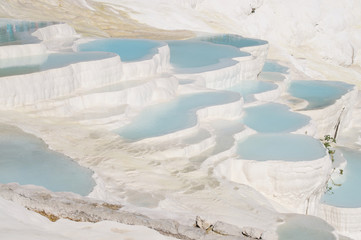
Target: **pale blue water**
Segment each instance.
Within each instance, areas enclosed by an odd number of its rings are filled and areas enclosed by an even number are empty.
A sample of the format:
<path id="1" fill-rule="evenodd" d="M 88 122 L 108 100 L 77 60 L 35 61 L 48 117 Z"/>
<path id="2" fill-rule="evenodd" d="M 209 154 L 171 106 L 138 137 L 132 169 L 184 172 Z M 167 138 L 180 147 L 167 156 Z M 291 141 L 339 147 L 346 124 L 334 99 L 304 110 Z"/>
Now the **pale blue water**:
<path id="1" fill-rule="evenodd" d="M 246 125 L 258 132 L 266 133 L 287 132 L 291 132 L 296 130 L 308 124 L 310 120 L 310 117 L 297 113 L 290 111 L 288 106 L 280 104 L 274 103 L 267 103 L 261 105 L 245 108 L 245 115 L 243 121 Z"/>
<path id="2" fill-rule="evenodd" d="M 92 51 L 111 52 L 116 54 L 120 56 L 121 60 L 125 62 L 139 61 L 141 60 L 148 59 L 152 56 L 159 52 L 157 48 L 162 47 L 162 42 L 150 40 L 136 39 L 101 39 L 93 41 L 86 43 L 78 45 L 78 50 L 83 52 L 88 51 Z"/>
<path id="3" fill-rule="evenodd" d="M 14 58 L 10 59 L 0 60 L 0 66 L 5 66 L 0 68 L 0 77 L 18 75 L 26 74 L 43 71 L 51 69 L 64 67 L 75 63 L 89 61 L 99 60 L 108 58 L 116 56 L 115 54 L 102 52 L 94 52 L 90 53 L 56 53 L 43 55 L 39 55 L 20 58 Z"/>
<path id="4" fill-rule="evenodd" d="M 241 36 L 233 34 L 223 34 L 221 35 L 216 35 L 203 37 L 195 38 L 198 40 L 210 42 L 218 44 L 228 45 L 233 46 L 239 48 L 253 46 L 263 45 L 269 43 L 266 41 L 258 39 L 246 38 L 245 38 Z"/>
<path id="5" fill-rule="evenodd" d="M 38 38 L 32 36 L 31 34 L 38 29 L 47 26 L 52 25 L 57 23 L 53 22 L 34 22 L 24 21 L 5 19 L 0 19 L 0 46 L 8 45 L 12 45 L 27 44 L 41 42 Z"/>
<path id="6" fill-rule="evenodd" d="M 206 71 L 208 69 L 204 67 L 209 67 L 208 70 L 214 65 L 220 64 L 224 58 L 228 60 L 223 67 L 232 65 L 238 62 L 230 59 L 237 57 L 247 56 L 250 54 L 240 51 L 239 49 L 232 46 L 222 45 L 199 41 L 193 41 L 189 40 L 187 41 L 169 41 L 168 44 L 170 48 L 170 62 L 176 69 L 189 71 L 196 72 Z"/>
<path id="7" fill-rule="evenodd" d="M 331 232 L 334 231 L 333 227 L 328 224 L 324 220 L 312 216 L 304 215 L 296 215 L 287 219 L 285 223 L 281 225 L 277 228 L 277 232 L 280 240 L 336 240 L 336 237 Z"/>
<path id="8" fill-rule="evenodd" d="M 126 139 L 135 141 L 147 138 L 160 136 L 182 130 L 196 125 L 197 121 L 196 111 L 209 106 L 225 104 L 236 101 L 240 99 L 240 95 L 236 93 L 223 91 L 218 91 L 216 92 L 210 92 L 194 94 L 190 94 L 177 97 L 176 99 L 165 103 L 159 104 L 145 108 L 131 123 L 116 131 L 118 134 Z"/>
<path id="9" fill-rule="evenodd" d="M 272 90 L 277 89 L 278 86 L 276 84 L 269 82 L 261 81 L 245 80 L 247 81 L 243 81 L 240 83 L 235 85 L 230 88 L 226 89 L 228 91 L 232 91 L 240 93 L 240 95 L 244 98 L 245 102 L 250 102 L 254 100 L 251 95 Z"/>
<path id="10" fill-rule="evenodd" d="M 319 140 L 318 140 L 306 135 L 290 134 L 286 133 L 272 134 L 257 134 L 249 136 L 244 140 L 238 143 L 237 148 L 237 152 L 241 158 L 251 160 L 265 161 L 270 160 L 299 161 L 305 161 L 314 160 L 325 156 L 325 149 Z"/>
<path id="11" fill-rule="evenodd" d="M 314 80 L 310 81 L 302 80 L 298 80 L 296 81 L 292 81 L 289 86 L 288 91 L 292 96 L 306 100 L 309 103 L 305 110 L 318 109 L 326 107 L 333 104 L 334 102 L 352 89 L 353 85 L 348 84 L 343 82 L 331 81 L 326 81 Z"/>
<path id="12" fill-rule="evenodd" d="M 282 65 L 278 63 L 277 62 L 277 61 L 270 60 L 266 60 L 262 70 L 262 72 L 270 72 L 287 73 L 288 71 L 288 67 Z"/>
<path id="13" fill-rule="evenodd" d="M 0 134 L 0 183 L 7 183 L 16 182 L 23 185 L 29 184 L 42 186 L 52 191 L 60 192 L 61 191 L 72 192 L 87 196 L 92 190 L 95 185 L 95 183 L 92 177 L 93 172 L 86 168 L 80 166 L 70 158 L 48 149 L 44 142 L 34 136 L 24 133 L 15 132 L 8 134 Z"/>
<path id="14" fill-rule="evenodd" d="M 361 208 L 361 189 L 360 191 L 361 177 L 360 173 L 361 171 L 361 152 L 359 151 L 346 148 L 337 148 L 336 151 L 341 151 L 347 161 L 347 164 L 340 179 L 335 178 L 334 182 L 337 184 L 341 184 L 341 186 L 336 186 L 332 184 L 331 180 L 328 185 L 332 187 L 332 191 L 327 193 L 323 196 L 322 201 L 327 204 L 338 207 L 351 208 Z"/>

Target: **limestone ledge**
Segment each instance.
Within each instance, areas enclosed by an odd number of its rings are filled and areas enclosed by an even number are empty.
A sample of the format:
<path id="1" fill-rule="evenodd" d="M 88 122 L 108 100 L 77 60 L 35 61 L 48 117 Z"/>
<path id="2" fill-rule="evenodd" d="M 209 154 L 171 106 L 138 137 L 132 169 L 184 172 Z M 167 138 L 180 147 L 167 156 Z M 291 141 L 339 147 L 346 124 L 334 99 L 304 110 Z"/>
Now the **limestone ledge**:
<path id="1" fill-rule="evenodd" d="M 325 204 L 320 204 L 316 214 L 315 215 L 323 219 L 333 226 L 340 233 L 355 239 L 361 239 L 361 208 L 343 208 L 329 205 Z"/>
<path id="2" fill-rule="evenodd" d="M 39 101 L 68 95 L 79 89 L 89 89 L 113 83 L 119 81 L 119 76 L 121 76 L 121 63 L 119 57 L 115 55 L 113 57 L 105 59 L 86 62 L 75 63 L 61 68 L 57 68 L 44 71 L 21 75 L 9 76 L 0 78 L 0 105 L 4 108 L 10 108 L 29 104 L 33 104 Z"/>
<path id="3" fill-rule="evenodd" d="M 336 100 L 335 103 L 325 108 L 312 110 L 303 110 L 298 112 L 311 117 L 316 124 L 317 127 L 316 132 L 316 136 L 320 138 L 324 138 L 324 135 L 329 135 L 333 136 L 335 132 L 335 128 L 337 125 L 339 120 L 342 120 L 339 127 L 339 131 L 341 131 L 345 128 L 347 128 L 349 124 L 352 119 L 352 112 L 355 107 L 357 102 L 358 90 L 356 85 L 352 90 L 345 94 L 339 99 Z M 334 131 L 330 132 L 330 130 L 331 129 Z"/>
<path id="4" fill-rule="evenodd" d="M 32 44 L 16 45 L 11 45 L 1 46 L 0 49 L 0 60 L 5 61 L 6 59 L 19 58 L 36 55 L 40 55 L 44 54 L 48 51 L 47 50 L 44 44 L 40 43 L 36 43 Z"/>
<path id="5" fill-rule="evenodd" d="M 232 59 L 234 60 L 226 59 L 221 60 L 219 64 L 210 68 L 205 68 L 200 72 L 187 72 L 186 70 L 180 73 L 175 73 L 176 76 L 181 79 L 197 79 L 198 81 L 202 80 L 205 87 L 213 89 L 225 89 L 233 86 L 239 83 L 244 80 L 256 80 L 258 75 L 262 69 L 263 63 L 260 63 L 255 57 L 250 55 L 251 56 L 245 56 Z"/>
<path id="6" fill-rule="evenodd" d="M 84 62 L 75 63 L 64 67 L 28 74 L 4 77 L 0 78 L 0 106 L 7 108 L 32 104 L 43 100 L 47 100 L 59 97 L 70 95 L 77 91 L 91 89 L 116 83 L 122 81 L 127 81 L 151 76 L 159 74 L 168 68 L 169 60 L 169 49 L 166 45 L 159 49 L 159 53 L 155 55 L 149 60 L 131 63 L 122 63 L 117 55 L 106 59 Z"/>
<path id="7" fill-rule="evenodd" d="M 156 74 L 160 74 L 169 70 L 170 66 L 170 50 L 168 46 L 164 43 L 161 47 L 158 48 L 158 53 L 154 55 L 149 59 L 144 60 L 135 62 L 123 62 L 123 79 L 129 80 L 143 78 L 156 75 Z"/>
<path id="8" fill-rule="evenodd" d="M 268 54 L 269 45 L 268 43 L 264 43 L 266 44 L 252 46 L 244 47 L 240 48 L 241 51 L 244 51 L 249 53 L 256 58 L 257 64 L 257 65 L 259 68 L 259 73 L 261 72 Z"/>
<path id="9" fill-rule="evenodd" d="M 260 161 L 244 159 L 237 157 L 232 157 L 220 163 L 217 167 L 216 171 L 218 176 L 224 177 L 228 180 L 243 184 L 246 184 L 253 187 L 273 200 L 287 207 L 292 211 L 305 214 L 305 213 L 312 214 L 315 210 L 317 204 L 324 191 L 325 185 L 328 180 L 329 173 L 331 172 L 331 161 L 326 153 L 325 157 L 309 161 L 289 162 L 280 160 L 264 161 Z"/>
<path id="10" fill-rule="evenodd" d="M 144 139 L 138 142 L 143 144 L 150 144 L 153 142 L 165 142 L 173 139 L 180 138 L 196 133 L 200 128 L 201 122 L 216 118 L 234 119 L 240 117 L 243 113 L 242 107 L 243 105 L 243 100 L 241 97 L 239 100 L 225 104 L 211 106 L 200 109 L 196 112 L 197 116 L 197 122 L 194 126 L 188 127 L 182 130 L 171 133 L 157 137 L 153 137 Z"/>
<path id="11" fill-rule="evenodd" d="M 196 156 L 200 154 L 210 148 L 216 145 L 216 135 L 212 135 L 207 138 L 201 140 L 195 143 L 189 144 L 183 143 L 176 143 L 177 139 L 168 139 L 164 142 L 167 142 L 166 148 L 161 142 L 159 145 L 156 145 L 157 149 L 157 152 L 153 154 L 152 153 L 148 154 L 154 159 L 175 158 L 191 158 Z M 148 139 L 144 139 L 139 142 L 134 144 L 134 146 L 145 144 L 149 145 L 154 143 L 154 141 Z M 182 136 L 183 138 L 189 135 L 189 132 L 196 132 L 199 128 L 198 126 L 185 131 L 182 131 L 186 136 Z M 170 144 L 173 147 L 169 148 Z M 161 141 L 161 139 L 158 140 Z"/>
<path id="12" fill-rule="evenodd" d="M 113 110 L 114 116 L 109 116 L 119 118 L 119 114 L 123 115 L 123 122 L 118 124 L 124 125 L 130 122 L 131 118 L 135 116 L 140 110 L 147 106 L 174 98 L 177 92 L 178 84 L 177 78 L 169 77 L 157 78 L 150 80 L 143 81 L 127 88 L 122 88 L 116 90 L 118 86 L 109 85 L 104 88 L 96 89 L 92 89 L 91 91 L 79 92 L 70 96 L 53 100 L 44 101 L 28 107 L 29 110 L 36 109 L 40 110 L 39 114 L 45 116 L 72 117 L 77 118 L 82 115 L 86 116 L 89 113 L 94 112 L 98 109 L 100 109 L 99 119 L 103 119 L 108 118 L 106 113 L 101 114 L 104 109 L 114 109 L 118 107 L 125 106 L 124 110 L 120 113 Z M 96 123 L 97 120 L 90 118 L 87 121 Z M 130 113 L 128 108 L 134 108 Z"/>

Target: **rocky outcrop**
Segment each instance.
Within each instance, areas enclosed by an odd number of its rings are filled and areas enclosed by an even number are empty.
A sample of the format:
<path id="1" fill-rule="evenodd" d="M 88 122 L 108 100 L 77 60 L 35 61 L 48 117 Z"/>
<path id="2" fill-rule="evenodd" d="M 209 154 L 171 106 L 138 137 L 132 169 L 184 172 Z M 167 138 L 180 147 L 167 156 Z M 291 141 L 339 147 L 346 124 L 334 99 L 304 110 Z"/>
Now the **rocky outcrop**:
<path id="1" fill-rule="evenodd" d="M 191 240 L 197 240 L 201 239 L 206 240 L 243 240 L 252 239 L 248 236 L 244 235 L 243 231 L 232 225 L 221 222 L 217 222 L 213 225 L 205 222 L 198 217 L 194 226 L 181 224 L 174 220 L 166 219 L 152 219 L 144 215 L 122 210 L 122 205 L 109 203 L 70 193 L 53 193 L 41 187 L 33 186 L 21 186 L 15 183 L 9 184 L 0 184 L 0 197 L 14 202 L 25 207 L 29 210 L 36 212 L 48 218 L 52 221 L 56 221 L 61 218 L 67 219 L 80 222 L 98 222 L 103 220 L 114 221 L 130 225 L 141 225 L 155 230 L 162 234 L 180 239 Z"/>

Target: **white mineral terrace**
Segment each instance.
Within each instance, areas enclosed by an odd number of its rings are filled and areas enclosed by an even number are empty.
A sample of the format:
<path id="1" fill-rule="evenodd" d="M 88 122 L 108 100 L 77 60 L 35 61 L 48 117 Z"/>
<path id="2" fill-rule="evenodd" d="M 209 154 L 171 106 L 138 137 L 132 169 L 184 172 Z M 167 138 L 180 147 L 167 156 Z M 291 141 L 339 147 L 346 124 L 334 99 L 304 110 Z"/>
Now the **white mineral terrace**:
<path id="1" fill-rule="evenodd" d="M 312 69 L 302 66 L 290 57 L 283 56 L 282 49 L 271 48 L 267 41 L 257 45 L 241 47 L 226 46 L 237 53 L 232 57 L 223 56 L 214 63 L 203 66 L 181 68 L 172 63 L 172 42 L 151 40 L 157 45 L 137 60 L 127 61 L 113 52 L 83 52 L 81 45 L 103 38 L 84 37 L 76 32 L 69 24 L 63 23 L 40 28 L 32 34 L 41 41 L 34 44 L 0 46 L 0 150 L 6 152 L 7 136 L 31 134 L 45 142 L 43 147 L 69 157 L 81 166 L 91 169 L 96 186 L 86 198 L 73 193 L 55 193 L 37 186 L 0 183 L 0 238 L 5 239 L 33 239 L 40 234 L 45 239 L 97 239 L 101 236 L 111 239 L 119 237 L 126 239 L 192 239 L 244 239 L 289 240 L 290 233 L 297 235 L 300 228 L 306 239 L 361 239 L 361 208 L 338 207 L 322 203 L 321 199 L 326 190 L 327 183 L 337 170 L 347 164 L 346 160 L 339 166 L 319 139 L 337 133 L 341 146 L 359 149 L 361 126 L 359 122 L 361 109 L 358 87 L 354 85 L 331 104 L 320 109 L 306 109 L 307 101 L 293 96 L 288 90 L 292 80 L 309 79 L 303 72 L 314 73 Z M 270 116 L 255 124 L 265 124 L 267 129 L 249 124 L 245 119 L 251 111 L 257 117 L 257 109 L 264 106 L 283 111 L 296 119 L 303 114 L 295 126 L 276 131 Z M 112 17 L 124 12 L 122 7 L 82 0 L 69 4 L 76 8 L 81 7 L 90 12 L 102 9 Z M 193 8 L 187 14 L 197 9 L 207 16 L 207 10 L 227 7 L 213 3 L 207 6 L 201 1 L 183 1 L 182 8 Z M 129 14 L 141 21 L 156 21 L 148 18 L 150 13 L 137 15 L 136 10 L 146 10 L 136 0 Z M 272 72 L 262 72 L 269 49 L 272 57 L 277 57 Z M 203 29 L 225 29 L 226 25 L 207 22 Z M 53 223 L 36 213 L 61 219 Z M 191 41 L 211 47 L 219 44 L 199 42 L 194 37 Z M 231 12 L 227 21 L 234 21 L 236 12 L 227 9 Z M 263 10 L 254 2 L 250 11 Z M 169 4 L 159 0 L 160 6 L 168 10 Z M 348 55 L 337 60 L 347 65 Z M 168 23 L 152 23 L 169 29 Z M 0 8 L 0 12 L 10 8 L 11 3 Z M 277 70 L 278 64 L 285 69 L 282 74 Z M 58 1 L 67 7 L 70 1 Z M 100 30 L 90 29 L 90 33 L 96 32 L 100 35 Z M 23 234 L 17 233 L 17 229 L 23 229 Z M 284 118 L 286 124 L 293 121 Z M 239 91 L 244 86 L 248 91 Z M 273 41 L 275 36 L 267 34 Z M 260 83 L 253 86 L 250 81 Z M 81 30 L 84 26 L 78 23 Z"/>

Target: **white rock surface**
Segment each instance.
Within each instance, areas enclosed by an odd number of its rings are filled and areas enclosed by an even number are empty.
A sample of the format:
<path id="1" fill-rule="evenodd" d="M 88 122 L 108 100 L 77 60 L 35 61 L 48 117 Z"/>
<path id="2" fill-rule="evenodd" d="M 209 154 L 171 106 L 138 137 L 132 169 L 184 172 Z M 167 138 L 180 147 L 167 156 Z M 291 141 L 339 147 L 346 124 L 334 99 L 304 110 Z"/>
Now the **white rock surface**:
<path id="1" fill-rule="evenodd" d="M 246 184 L 253 187 L 275 201 L 280 203 L 284 206 L 286 206 L 292 211 L 304 214 L 314 214 L 316 206 L 324 192 L 325 184 L 328 180 L 331 169 L 331 162 L 327 154 L 325 157 L 309 161 L 305 161 L 289 162 L 280 160 L 264 161 L 260 161 L 235 158 L 230 158 L 221 163 L 217 167 L 217 174 L 230 180 L 239 183 Z"/>
<path id="2" fill-rule="evenodd" d="M 19 58 L 29 56 L 45 54 L 46 52 L 46 48 L 43 43 L 40 43 L 36 44 L 16 45 L 0 46 L 0 59 L 5 62 L 5 59 L 14 58 Z"/>
<path id="3" fill-rule="evenodd" d="M 361 216 L 361 208 L 344 208 L 332 206 L 325 204 L 321 204 L 317 210 L 316 216 L 317 216 L 325 220 L 335 228 L 339 232 L 346 235 L 351 237 L 354 239 L 360 239 L 361 237 L 360 225 L 361 219 L 360 214 Z"/>
<path id="4" fill-rule="evenodd" d="M 121 63 L 118 55 L 110 58 L 88 62 L 82 62 L 69 65 L 65 67 L 52 69 L 44 71 L 28 74 L 3 77 L 0 80 L 0 102 L 3 108 L 9 108 L 23 105 L 32 104 L 39 101 L 71 94 L 80 89 L 88 89 L 113 83 L 119 81 L 119 76 L 121 76 Z"/>
<path id="5" fill-rule="evenodd" d="M 190 212 L 198 211 L 207 214 L 214 219 L 219 218 L 243 226 L 252 225 L 252 229 L 269 229 L 272 233 L 280 211 L 288 211 L 271 200 L 281 199 L 284 205 L 296 211 L 314 213 L 321 190 L 320 184 L 325 180 L 330 166 L 323 160 L 317 160 L 309 165 L 296 165 L 300 172 L 292 173 L 295 165 L 284 164 L 285 175 L 275 176 L 272 172 L 283 168 L 279 165 L 256 167 L 251 163 L 236 167 L 253 177 L 247 183 L 266 194 L 270 199 L 265 198 L 247 186 L 214 179 L 213 168 L 217 163 L 234 154 L 234 147 L 207 160 L 201 170 L 195 168 L 188 160 L 167 158 L 153 146 L 144 145 L 135 149 L 96 127 L 106 122 L 119 121 L 118 116 L 95 120 L 89 119 L 87 123 L 97 130 L 90 130 L 69 118 L 70 122 L 57 118 L 57 112 L 66 117 L 72 115 L 69 111 L 90 111 L 93 107 L 99 110 L 104 103 L 110 113 L 120 99 L 127 104 L 137 106 L 169 99 L 176 95 L 178 87 L 174 79 L 169 83 L 151 81 L 144 91 L 145 95 L 138 99 L 136 91 L 129 90 L 122 93 L 93 94 L 62 100 L 38 103 L 31 118 L 28 114 L 6 112 L 0 116 L 0 120 L 18 125 L 44 138 L 50 147 L 65 153 L 99 173 L 98 178 L 104 182 L 102 192 L 93 195 L 99 197 L 117 199 L 141 206 L 140 210 L 171 217 L 177 215 L 184 220 Z M 287 61 L 294 74 L 314 76 L 324 75 L 331 80 L 341 75 L 344 81 L 360 80 L 360 50 L 361 42 L 359 24 L 361 20 L 361 2 L 357 0 L 343 2 L 336 0 L 311 0 L 301 1 L 271 0 L 267 1 L 257 0 L 208 0 L 157 0 L 153 1 L 139 0 L 99 0 L 117 5 L 114 9 L 125 9 L 130 16 L 146 24 L 165 29 L 185 29 L 221 33 L 233 33 L 266 39 L 270 42 L 272 56 Z M 145 65 L 126 65 L 114 59 L 92 64 L 86 63 L 42 73 L 37 76 L 6 78 L 0 80 L 1 105 L 10 108 L 70 94 L 77 94 L 76 90 L 89 89 L 114 83 L 122 79 L 135 80 L 150 74 L 159 74 L 168 69 L 167 50 L 165 46 L 159 50 L 161 56 L 155 56 L 154 61 Z M 255 79 L 261 67 L 262 54 L 253 53 L 244 64 L 191 77 L 208 87 L 219 89 L 230 86 L 244 79 Z M 329 129 L 333 128 L 343 106 L 348 105 L 343 124 L 354 123 L 349 120 L 354 100 L 354 92 L 347 95 L 325 110 L 310 113 L 317 126 L 317 135 L 329 134 Z M 333 222 L 345 234 L 358 238 L 359 219 L 339 210 L 327 210 L 323 216 Z M 45 48 L 41 44 L 17 48 L 0 47 L 0 58 L 27 56 L 45 52 Z M 70 28 L 56 26 L 38 34 L 41 39 L 54 41 L 64 37 L 66 32 L 75 35 Z M 211 108 L 199 113 L 206 122 L 210 117 L 237 116 L 237 111 Z M 210 147 L 214 139 L 188 147 L 178 154 L 186 153 L 190 156 Z M 75 1 L 63 0 L 94 11 L 93 2 L 82 0 Z M 34 220 L 34 224 L 26 235 L 48 232 L 39 227 L 38 220 Z M 263 102 L 279 96 L 273 92 L 267 95 L 260 94 L 254 97 Z M 260 170 L 269 181 L 266 189 L 258 179 Z M 46 239 L 63 239 L 58 233 L 50 232 Z M 14 225 L 17 230 L 26 226 L 17 218 Z M 6 207 L 11 205 L 3 200 L 1 210 L 7 217 Z M 52 50 L 63 45 L 46 43 Z M 122 106 L 117 109 L 121 113 L 129 109 Z M 19 238 L 24 236 L 18 230 L 14 236 Z M 244 136 L 251 133 L 246 130 L 238 134 Z M 158 207 L 149 211 L 147 204 Z M 121 67 L 115 69 L 107 67 L 114 64 Z M 106 67 L 111 73 L 100 73 Z M 8 2 L 0 3 L 0 11 Z M 49 115 L 50 119 L 41 119 L 42 115 Z M 233 167 L 233 161 L 224 162 Z M 17 16 L 10 7 L 10 14 Z M 198 125 L 190 133 L 198 131 Z M 128 114 L 125 119 L 129 120 L 132 115 Z M 178 76 L 187 79 L 191 76 Z M 55 7 L 59 1 L 53 1 Z M 301 184 L 298 179 L 304 180 Z M 108 104 L 107 97 L 111 99 Z"/>
<path id="6" fill-rule="evenodd" d="M 74 38 L 79 36 L 76 32 L 73 27 L 72 27 L 67 24 L 54 24 L 56 25 L 52 25 L 36 30 L 32 35 L 43 41 L 48 41 L 52 40 L 61 39 Z"/>

